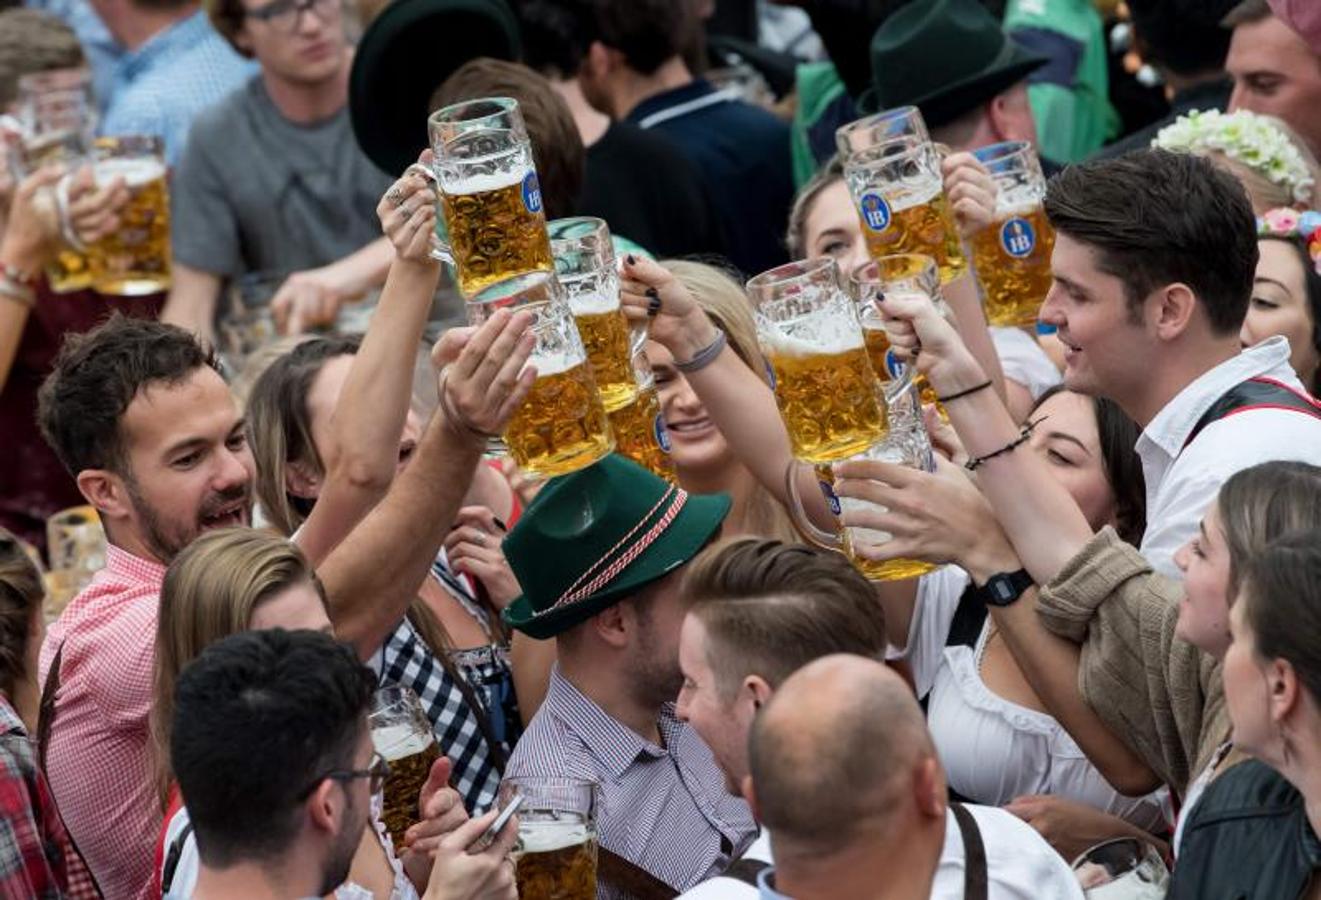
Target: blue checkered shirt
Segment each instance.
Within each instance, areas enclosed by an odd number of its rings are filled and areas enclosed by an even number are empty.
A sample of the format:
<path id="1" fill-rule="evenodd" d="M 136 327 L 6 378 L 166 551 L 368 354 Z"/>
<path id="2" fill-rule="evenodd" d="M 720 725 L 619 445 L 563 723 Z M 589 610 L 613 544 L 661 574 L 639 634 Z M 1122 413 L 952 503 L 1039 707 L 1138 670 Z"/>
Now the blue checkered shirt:
<path id="1" fill-rule="evenodd" d="M 675 718 L 672 703 L 663 707 L 657 722 L 665 746 L 653 744 L 606 713 L 561 675 L 558 665 L 553 668 L 546 698 L 515 748 L 507 769 L 507 776 L 570 777 L 601 782 L 598 828 L 598 843 L 680 891 L 719 874 L 751 844 L 758 832 L 746 802 L 727 793 L 724 777 L 711 752 L 692 729 Z M 597 898 L 618 897 L 602 884 Z"/>
<path id="2" fill-rule="evenodd" d="M 193 119 L 201 111 L 226 96 L 259 71 L 255 63 L 240 56 L 212 27 L 205 12 L 199 11 L 160 32 L 136 50 L 125 54 L 116 68 L 100 129 L 102 135 L 153 134 L 164 138 L 166 161 L 173 167 L 183 150 Z"/>

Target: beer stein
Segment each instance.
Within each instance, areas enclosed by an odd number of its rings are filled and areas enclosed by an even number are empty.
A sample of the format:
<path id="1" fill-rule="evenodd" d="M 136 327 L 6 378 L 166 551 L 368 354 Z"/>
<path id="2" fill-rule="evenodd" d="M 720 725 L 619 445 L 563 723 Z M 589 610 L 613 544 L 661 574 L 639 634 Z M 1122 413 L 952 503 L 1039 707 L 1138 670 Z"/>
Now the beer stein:
<path id="1" fill-rule="evenodd" d="M 1134 838 L 1118 838 L 1093 846 L 1073 861 L 1072 868 L 1082 887 L 1087 900 L 1158 900 L 1165 897 L 1169 882 L 1169 871 L 1159 853 L 1147 842 Z"/>
<path id="2" fill-rule="evenodd" d="M 104 186 L 118 177 L 123 179 L 129 191 L 129 201 L 120 214 L 121 225 L 117 230 L 88 248 L 87 254 L 93 285 L 101 293 L 124 296 L 139 296 L 168 290 L 171 284 L 170 209 L 162 140 L 145 134 L 98 138 L 93 147 L 94 171 L 98 186 Z"/>
<path id="3" fill-rule="evenodd" d="M 629 458 L 661 477 L 676 484 L 678 480 L 675 465 L 671 456 L 671 445 L 661 408 L 654 374 L 645 353 L 646 330 L 635 333 L 632 368 L 638 388 L 636 397 L 626 405 L 608 414 L 616 442 L 616 452 Z"/>
<path id="4" fill-rule="evenodd" d="M 440 753 L 431 724 L 417 696 L 410 688 L 400 685 L 390 685 L 378 689 L 373 697 L 369 721 L 372 743 L 377 753 L 388 762 L 390 771 L 385 781 L 382 818 L 397 851 L 402 852 L 404 835 L 408 828 L 420 821 L 419 796 Z"/>
<path id="5" fill-rule="evenodd" d="M 971 239 L 973 266 L 984 290 L 986 314 L 989 324 L 999 326 L 1031 326 L 1036 323 L 1041 305 L 1052 284 L 1051 262 L 1055 233 L 1045 215 L 1042 203 L 1046 187 L 1038 156 L 1029 142 L 1016 141 L 998 143 L 975 150 L 974 155 L 989 171 L 997 186 L 995 222 Z"/>
<path id="6" fill-rule="evenodd" d="M 466 304 L 470 325 L 481 325 L 499 308 L 532 312 L 535 345 L 528 363 L 536 368 L 537 376 L 529 395 L 511 418 L 502 438 L 510 455 L 524 471 L 544 477 L 558 476 L 590 465 L 614 450 L 615 442 L 573 315 L 553 272 L 531 272 L 509 278 L 484 288 Z"/>
<path id="7" fill-rule="evenodd" d="M 918 141 L 915 133 L 898 139 L 887 138 L 882 127 L 846 132 L 844 139 L 853 149 L 844 162 L 844 178 L 859 214 L 863 234 L 872 258 L 895 253 L 920 253 L 933 257 L 939 266 L 941 282 L 946 283 L 964 274 L 967 266 L 960 239 L 944 193 L 939 153 L 931 141 Z"/>
<path id="8" fill-rule="evenodd" d="M 885 543 L 891 536 L 886 532 L 855 526 L 844 527 L 838 520 L 845 511 L 870 506 L 867 501 L 837 496 L 833 489 L 835 478 L 831 464 L 816 463 L 813 467 L 813 474 L 832 514 L 837 518 L 836 532 L 827 532 L 815 526 L 805 512 L 803 498 L 799 491 L 799 471 L 806 463 L 795 461 L 786 469 L 786 486 L 789 499 L 788 508 L 795 527 L 809 541 L 824 548 L 844 553 L 853 565 L 871 581 L 901 580 L 919 576 L 936 568 L 933 564 L 919 560 L 899 559 L 876 561 L 863 557 L 858 551 L 860 547 L 873 546 Z M 931 466 L 930 446 L 914 439 L 912 433 L 893 432 L 885 438 L 849 458 L 875 460 L 929 470 Z M 912 390 L 911 381 L 895 382 L 903 390 Z"/>
<path id="9" fill-rule="evenodd" d="M 50 566 L 45 578 L 48 588 L 47 612 L 55 616 L 90 582 L 95 574 L 105 566 L 106 538 L 96 510 L 90 504 L 62 510 L 47 518 L 46 529 L 48 556 Z"/>
<path id="10" fill-rule="evenodd" d="M 22 131 L 14 164 L 15 173 L 22 177 L 47 164 L 61 163 L 73 170 L 88 161 L 97 119 L 90 72 L 82 67 L 33 73 L 21 77 L 17 84 L 16 115 Z M 64 245 L 45 269 L 50 289 L 57 293 L 67 293 L 92 287 L 92 278 L 85 253 L 80 248 Z"/>
<path id="11" fill-rule="evenodd" d="M 826 463 L 847 457 L 871 445 L 885 434 L 886 424 L 879 382 L 868 359 L 856 305 L 840 286 L 835 260 L 824 257 L 783 265 L 756 276 L 747 283 L 761 348 L 770 366 L 777 405 L 788 432 L 795 458 L 809 462 Z"/>
<path id="12" fill-rule="evenodd" d="M 836 132 L 836 144 L 840 158 L 846 160 L 853 154 L 885 145 L 915 146 L 931 142 L 930 135 L 920 111 L 915 106 L 905 106 L 882 111 L 842 126 Z"/>
<path id="13" fill-rule="evenodd" d="M 889 382 L 910 376 L 919 389 L 922 404 L 935 405 L 943 418 L 947 416 L 927 378 L 898 360 L 891 351 L 879 303 L 886 296 L 917 295 L 930 298 L 942 315 L 952 319 L 952 312 L 941 295 L 938 271 L 934 258 L 919 254 L 897 254 L 884 256 L 859 266 L 849 273 L 850 292 L 858 306 L 869 358 L 878 377 L 889 387 Z"/>
<path id="14" fill-rule="evenodd" d="M 608 226 L 604 220 L 592 217 L 575 217 L 550 221 L 548 228 L 557 279 L 566 294 L 598 388 L 607 411 L 612 413 L 631 403 L 637 395 L 638 387 L 634 376 L 629 323 L 620 306 L 620 285 L 614 250 Z"/>
<path id="15" fill-rule="evenodd" d="M 526 776 L 505 778 L 500 787 L 500 801 L 502 808 L 516 797 L 523 797 L 518 813 L 518 840 L 513 853 L 517 893 L 521 900 L 595 900 L 597 893 L 597 848 L 596 817 L 599 789 L 597 782 L 568 778 Z"/>
<path id="16" fill-rule="evenodd" d="M 437 217 L 437 257 L 455 266 L 460 292 L 467 298 L 500 279 L 514 275 L 553 268 L 540 188 L 527 131 L 516 100 L 508 98 L 484 98 L 444 107 L 430 116 L 428 126 L 434 158 L 433 167 L 440 194 L 440 213 Z"/>

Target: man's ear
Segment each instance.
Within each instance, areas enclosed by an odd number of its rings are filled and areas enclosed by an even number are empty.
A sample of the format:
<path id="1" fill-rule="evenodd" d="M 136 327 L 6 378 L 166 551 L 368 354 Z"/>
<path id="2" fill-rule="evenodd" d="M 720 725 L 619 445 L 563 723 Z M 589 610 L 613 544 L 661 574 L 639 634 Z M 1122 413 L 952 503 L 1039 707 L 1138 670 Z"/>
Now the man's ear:
<path id="1" fill-rule="evenodd" d="M 750 699 L 754 708 L 759 711 L 768 703 L 774 691 L 767 681 L 759 675 L 751 674 L 746 676 L 742 684 L 743 693 Z"/>
<path id="2" fill-rule="evenodd" d="M 621 603 L 615 603 L 593 617 L 591 621 L 597 635 L 611 647 L 622 649 L 628 645 L 630 632 L 634 630 L 633 621 L 629 620 L 624 608 L 629 604 Z"/>
<path id="3" fill-rule="evenodd" d="M 339 829 L 339 820 L 342 814 L 344 792 L 337 790 L 336 784 L 332 779 L 326 778 L 317 785 L 304 803 L 308 820 L 313 827 L 329 834 L 336 834 Z"/>
<path id="4" fill-rule="evenodd" d="M 89 504 L 94 507 L 102 518 L 107 521 L 120 521 L 130 518 L 133 512 L 133 505 L 124 479 L 110 470 L 102 469 L 87 469 L 79 472 L 75 480 L 80 491 Z"/>
<path id="5" fill-rule="evenodd" d="M 1177 282 L 1159 289 L 1154 299 L 1155 307 L 1150 313 L 1154 318 L 1157 336 L 1162 340 L 1171 341 L 1186 332 L 1197 309 L 1198 302 L 1191 288 L 1182 283 Z"/>
<path id="6" fill-rule="evenodd" d="M 944 818 L 948 799 L 948 794 L 938 761 L 934 756 L 928 756 L 919 762 L 913 771 L 913 783 L 914 797 L 919 811 L 928 818 Z"/>

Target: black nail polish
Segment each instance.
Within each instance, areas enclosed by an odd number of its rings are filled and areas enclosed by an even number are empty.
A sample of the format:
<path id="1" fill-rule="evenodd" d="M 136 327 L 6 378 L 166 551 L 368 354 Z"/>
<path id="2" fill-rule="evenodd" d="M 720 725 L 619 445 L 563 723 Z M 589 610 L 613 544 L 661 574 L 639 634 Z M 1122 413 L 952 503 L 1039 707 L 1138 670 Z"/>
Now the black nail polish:
<path id="1" fill-rule="evenodd" d="M 647 288 L 644 294 L 654 301 L 659 301 L 658 293 L 657 289 L 653 288 Z"/>
<path id="2" fill-rule="evenodd" d="M 636 258 L 630 254 L 626 256 L 626 262 L 631 266 L 636 264 Z"/>
<path id="3" fill-rule="evenodd" d="M 493 517 L 493 522 L 501 531 L 508 532 L 508 527 L 500 518 Z"/>

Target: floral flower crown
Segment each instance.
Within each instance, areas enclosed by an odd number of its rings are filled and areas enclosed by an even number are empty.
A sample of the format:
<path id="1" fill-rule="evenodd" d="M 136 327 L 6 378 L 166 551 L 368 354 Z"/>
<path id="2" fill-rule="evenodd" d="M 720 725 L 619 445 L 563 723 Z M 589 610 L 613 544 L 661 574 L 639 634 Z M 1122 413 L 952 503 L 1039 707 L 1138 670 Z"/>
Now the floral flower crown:
<path id="1" fill-rule="evenodd" d="M 1318 274 L 1321 275 L 1321 212 L 1313 211 L 1299 212 L 1291 208 L 1276 208 L 1266 212 L 1257 221 L 1259 235 L 1270 235 L 1301 240 L 1307 251 Z"/>
<path id="2" fill-rule="evenodd" d="M 1296 203 L 1311 202 L 1314 179 L 1296 145 L 1273 122 L 1245 109 L 1226 114 L 1216 110 L 1190 112 L 1159 131 L 1151 146 L 1167 150 L 1197 153 L 1217 151 L 1252 170 L 1290 193 Z"/>

